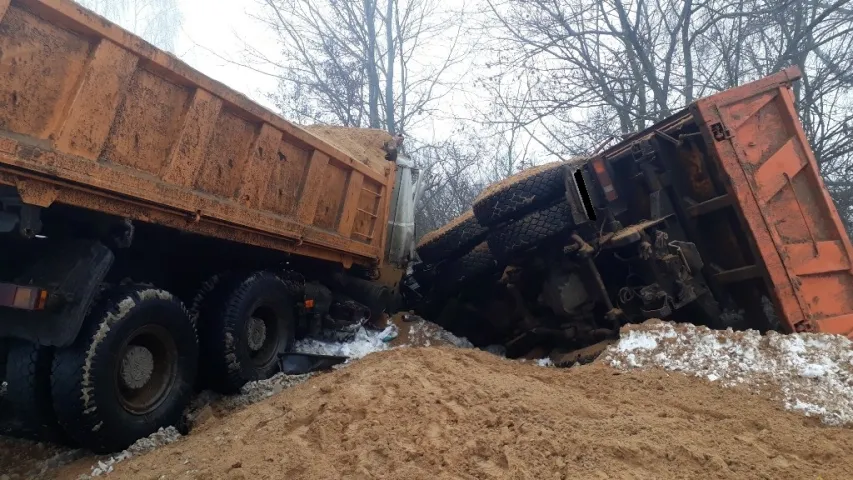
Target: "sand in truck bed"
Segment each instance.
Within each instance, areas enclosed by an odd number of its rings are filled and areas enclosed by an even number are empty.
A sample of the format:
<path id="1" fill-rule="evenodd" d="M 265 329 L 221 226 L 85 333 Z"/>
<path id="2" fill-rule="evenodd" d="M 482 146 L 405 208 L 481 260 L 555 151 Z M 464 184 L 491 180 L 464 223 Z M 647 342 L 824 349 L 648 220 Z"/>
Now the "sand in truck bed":
<path id="1" fill-rule="evenodd" d="M 387 152 L 382 148 L 385 143 L 392 140 L 392 136 L 386 131 L 375 129 L 354 128 L 323 125 L 311 125 L 300 127 L 323 140 L 347 154 L 354 159 L 367 165 L 375 171 L 383 175 L 385 169 L 389 164 L 385 159 Z"/>
<path id="2" fill-rule="evenodd" d="M 319 376 L 210 424 L 173 444 L 118 464 L 109 479 L 154 478 L 185 479 L 330 479 L 345 478 L 428 479 L 701 478 L 786 478 L 834 479 L 853 478 L 853 429 L 823 426 L 820 421 L 782 410 L 779 403 L 740 388 L 726 389 L 703 379 L 657 369 L 620 371 L 601 363 L 569 369 L 542 368 L 533 364 L 510 361 L 478 350 L 446 348 L 402 348 L 373 354 L 342 369 Z"/>

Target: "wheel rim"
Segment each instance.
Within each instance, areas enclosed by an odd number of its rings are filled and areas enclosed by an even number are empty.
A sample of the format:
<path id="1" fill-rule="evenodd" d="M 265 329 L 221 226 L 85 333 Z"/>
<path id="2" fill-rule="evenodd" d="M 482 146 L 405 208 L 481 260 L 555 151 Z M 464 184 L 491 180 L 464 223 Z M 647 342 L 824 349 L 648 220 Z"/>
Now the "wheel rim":
<path id="1" fill-rule="evenodd" d="M 118 355 L 115 384 L 117 397 L 125 410 L 136 415 L 144 415 L 156 409 L 168 396 L 176 381 L 178 353 L 176 343 L 170 334 L 164 327 L 157 325 L 146 325 L 133 332 L 123 344 Z"/>
<path id="2" fill-rule="evenodd" d="M 265 368 L 275 361 L 278 353 L 281 340 L 278 318 L 274 311 L 270 307 L 262 306 L 255 309 L 250 316 L 249 320 L 246 325 L 246 336 L 249 356 L 253 365 L 257 368 Z"/>

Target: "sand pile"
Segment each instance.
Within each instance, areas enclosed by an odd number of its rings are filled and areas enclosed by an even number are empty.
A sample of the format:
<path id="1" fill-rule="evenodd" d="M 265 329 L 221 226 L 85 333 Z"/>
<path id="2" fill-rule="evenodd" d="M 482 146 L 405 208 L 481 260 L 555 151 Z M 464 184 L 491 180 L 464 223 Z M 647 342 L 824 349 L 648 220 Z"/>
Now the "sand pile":
<path id="1" fill-rule="evenodd" d="M 466 339 L 457 337 L 433 323 L 411 314 L 400 312 L 388 320 L 388 328 L 380 331 L 361 328 L 352 340 L 347 342 L 326 342 L 309 339 L 298 341 L 294 349 L 299 352 L 332 355 L 343 355 L 355 360 L 371 353 L 399 347 L 452 346 L 470 348 L 474 347 Z M 314 374 L 300 375 L 286 375 L 279 373 L 269 379 L 246 383 L 237 395 L 224 396 L 211 391 L 200 392 L 192 401 L 185 415 L 188 428 L 197 433 L 202 432 L 236 410 L 253 404 L 309 379 Z M 110 456 L 105 456 L 96 460 L 88 473 L 81 474 L 80 478 L 91 478 L 111 473 L 117 464 L 175 441 L 181 436 L 176 429 L 170 427 L 140 440 L 126 450 Z M 49 469 L 44 462 L 36 462 L 31 471 L 44 474 Z M 57 467 L 86 455 L 83 453 L 74 458 L 69 458 L 64 462 L 53 462 Z M 76 465 L 69 472 L 78 470 L 84 465 Z"/>
<path id="2" fill-rule="evenodd" d="M 707 380 L 656 369 L 619 371 L 600 363 L 572 369 L 542 368 L 534 364 L 509 361 L 478 350 L 439 348 L 400 348 L 371 355 L 342 369 L 319 376 L 245 409 L 179 441 L 117 465 L 108 478 L 250 478 L 254 479 L 413 478 L 617 478 L 853 478 L 853 430 L 826 426 L 780 408 L 776 402 L 740 388 L 725 389 Z"/>
<path id="3" fill-rule="evenodd" d="M 319 125 L 302 126 L 301 128 L 318 137 L 357 160 L 369 166 L 382 175 L 388 163 L 385 159 L 387 152 L 382 148 L 385 143 L 392 140 L 392 136 L 388 132 L 381 130 L 343 127 L 317 124 Z"/>
<path id="4" fill-rule="evenodd" d="M 610 348 L 601 359 L 616 368 L 633 368 L 656 367 L 702 377 L 725 386 L 742 386 L 777 400 L 788 409 L 819 418 L 830 425 L 843 425 L 853 422 L 853 350 L 850 339 L 837 335 L 817 334 L 782 335 L 771 331 L 764 337 L 756 331 L 718 331 L 689 324 L 675 324 L 658 321 L 651 321 L 644 324 L 624 327 L 618 344 Z"/>

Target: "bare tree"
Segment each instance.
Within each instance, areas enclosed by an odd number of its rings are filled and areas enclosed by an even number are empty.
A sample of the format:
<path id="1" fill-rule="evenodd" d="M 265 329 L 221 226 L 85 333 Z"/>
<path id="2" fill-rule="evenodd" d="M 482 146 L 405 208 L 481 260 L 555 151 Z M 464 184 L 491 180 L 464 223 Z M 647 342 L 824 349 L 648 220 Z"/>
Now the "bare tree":
<path id="1" fill-rule="evenodd" d="M 411 137 L 420 121 L 439 109 L 443 100 L 467 73 L 460 65 L 470 51 L 471 43 L 462 41 L 466 30 L 462 20 L 464 5 L 451 10 L 440 0 L 257 0 L 261 8 L 253 17 L 273 33 L 279 46 L 275 55 L 247 44 L 244 66 L 275 76 L 279 84 L 278 91 L 270 97 L 284 116 L 300 123 L 322 123 L 383 129 L 393 134 L 406 134 L 406 151 L 424 171 L 426 186 L 423 205 L 416 219 L 419 235 L 441 225 L 469 206 L 475 194 L 471 167 L 476 160 L 468 147 L 451 142 L 431 142 Z"/>
<path id="2" fill-rule="evenodd" d="M 489 113 L 490 124 L 507 129 L 520 127 L 549 152 L 560 157 L 580 153 L 607 138 L 643 129 L 697 98 L 756 79 L 792 64 L 798 65 L 805 76 L 795 91 L 800 115 L 826 179 L 848 178 L 853 166 L 853 142 L 848 135 L 853 116 L 853 11 L 845 0 L 486 0 L 487 27 L 495 39 L 483 84 L 490 93 L 499 114 Z M 852 209 L 853 190 L 847 191 L 835 181 L 832 193 L 842 210 Z M 506 88 L 507 84 L 524 85 L 515 92 Z"/>
<path id="3" fill-rule="evenodd" d="M 416 212 L 416 235 L 419 237 L 430 231 L 442 226 L 455 217 L 460 215 L 470 208 L 475 198 L 482 189 L 484 185 L 477 173 L 488 147 L 484 143 L 467 141 L 463 142 L 449 140 L 436 144 L 422 145 L 418 152 L 424 173 L 424 194 Z"/>
<path id="4" fill-rule="evenodd" d="M 272 98 L 284 115 L 300 122 L 332 123 L 347 126 L 382 128 L 394 134 L 406 132 L 418 118 L 433 110 L 464 73 L 454 71 L 467 53 L 460 42 L 464 25 L 437 0 L 258 0 L 263 8 L 254 18 L 274 32 L 279 44 L 279 53 L 273 57 L 257 48 L 248 47 L 248 66 L 269 72 L 271 66 L 279 80 L 279 91 Z M 436 58 L 434 51 L 444 52 Z"/>
<path id="5" fill-rule="evenodd" d="M 76 0 L 77 2 L 140 36 L 147 41 L 164 50 L 173 51 L 182 20 L 181 10 L 178 6 L 178 0 Z"/>

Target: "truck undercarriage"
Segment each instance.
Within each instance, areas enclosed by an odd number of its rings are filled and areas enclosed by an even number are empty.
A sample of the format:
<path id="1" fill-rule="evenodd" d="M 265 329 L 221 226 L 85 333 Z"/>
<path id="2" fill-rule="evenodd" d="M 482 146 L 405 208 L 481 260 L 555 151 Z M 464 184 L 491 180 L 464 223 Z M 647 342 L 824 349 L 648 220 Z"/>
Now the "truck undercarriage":
<path id="1" fill-rule="evenodd" d="M 569 364 L 586 357 L 617 336 L 621 325 L 663 318 L 723 328 L 793 331 L 823 331 L 851 334 L 850 304 L 839 301 L 850 297 L 849 240 L 825 191 L 798 122 L 791 115 L 790 83 L 799 76 L 793 69 L 704 100 L 588 159 L 559 162 L 522 173 L 488 189 L 474 202 L 473 213 L 480 230 L 453 221 L 450 229 L 422 239 L 418 251 L 426 254 L 408 282 L 410 300 L 428 317 L 481 346 L 500 343 L 510 357 L 551 355 L 556 364 Z M 822 287 L 838 293 L 839 300 L 818 299 Z M 468 236 L 452 235 L 458 229 L 467 228 Z M 443 255 L 435 255 L 436 244 L 445 246 Z"/>

